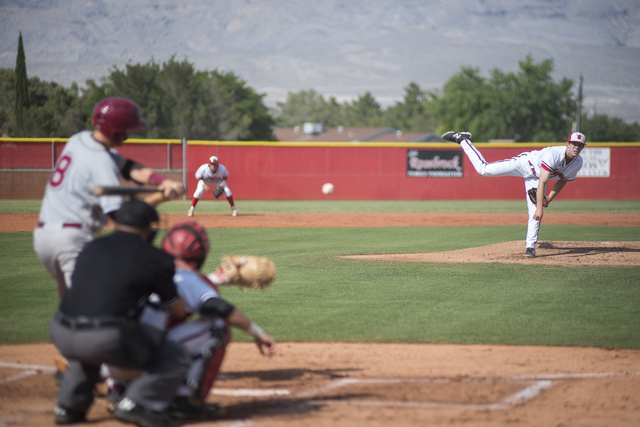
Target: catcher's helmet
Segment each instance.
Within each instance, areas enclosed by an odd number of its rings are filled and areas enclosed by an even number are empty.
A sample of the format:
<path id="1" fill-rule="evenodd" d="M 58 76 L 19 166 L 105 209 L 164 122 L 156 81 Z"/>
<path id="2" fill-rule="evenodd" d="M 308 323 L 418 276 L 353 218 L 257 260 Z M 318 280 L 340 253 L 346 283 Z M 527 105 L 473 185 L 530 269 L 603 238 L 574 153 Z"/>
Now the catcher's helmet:
<path id="1" fill-rule="evenodd" d="M 198 269 L 202 266 L 207 255 L 210 247 L 208 236 L 204 228 L 195 221 L 188 220 L 175 224 L 172 228 L 167 231 L 162 243 L 162 247 L 164 251 L 174 256 L 177 260 L 181 260 L 191 268 Z"/>
<path id="2" fill-rule="evenodd" d="M 138 105 L 130 99 L 113 97 L 107 98 L 97 103 L 93 110 L 92 121 L 93 128 L 101 132 L 118 145 L 128 138 L 129 131 L 139 131 L 149 129 L 149 125 L 140 118 L 140 113 Z"/>
<path id="3" fill-rule="evenodd" d="M 219 164 L 219 161 L 217 156 L 211 156 L 209 160 L 209 163 L 212 164 Z"/>

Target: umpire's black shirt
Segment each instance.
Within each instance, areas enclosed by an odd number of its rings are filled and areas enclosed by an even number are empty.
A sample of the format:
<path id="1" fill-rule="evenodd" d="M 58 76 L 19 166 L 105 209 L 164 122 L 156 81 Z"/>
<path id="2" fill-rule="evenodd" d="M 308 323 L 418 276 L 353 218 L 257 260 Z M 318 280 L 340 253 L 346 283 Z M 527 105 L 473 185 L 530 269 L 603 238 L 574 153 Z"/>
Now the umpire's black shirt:
<path id="1" fill-rule="evenodd" d="M 63 298 L 59 310 L 67 316 L 118 316 L 137 317 L 140 307 L 151 293 L 156 292 L 164 305 L 171 305 L 178 297 L 173 278 L 175 270 L 172 256 L 144 241 L 137 235 L 121 231 L 115 231 L 111 234 L 95 240 L 87 244 L 78 257 L 72 279 L 72 285 Z"/>

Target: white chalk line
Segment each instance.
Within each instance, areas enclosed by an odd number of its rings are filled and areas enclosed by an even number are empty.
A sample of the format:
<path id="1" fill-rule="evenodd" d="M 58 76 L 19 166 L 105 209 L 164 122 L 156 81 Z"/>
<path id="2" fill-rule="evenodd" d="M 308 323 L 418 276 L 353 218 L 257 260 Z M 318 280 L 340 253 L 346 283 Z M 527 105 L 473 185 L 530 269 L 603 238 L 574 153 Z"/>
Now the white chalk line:
<path id="1" fill-rule="evenodd" d="M 290 391 L 287 389 L 228 389 L 213 388 L 210 393 L 216 395 L 226 396 L 243 397 L 255 397 L 278 396 L 285 396 L 290 395 Z"/>
<path id="2" fill-rule="evenodd" d="M 22 379 L 31 376 L 36 375 L 39 373 L 37 371 L 31 370 L 25 370 L 23 372 L 0 379 L 0 384 L 6 383 Z"/>
<path id="3" fill-rule="evenodd" d="M 551 380 L 574 379 L 586 379 L 610 377 L 625 376 L 636 376 L 640 375 L 640 372 L 632 372 L 625 371 L 621 372 L 615 372 L 593 373 L 558 374 L 548 374 L 526 375 L 522 375 L 511 377 L 514 380 L 538 380 L 547 379 Z"/>
<path id="4" fill-rule="evenodd" d="M 311 400 L 318 403 L 325 403 L 349 405 L 374 406 L 397 407 L 449 408 L 491 410 L 496 410 L 503 409 L 533 398 L 546 389 L 553 385 L 553 381 L 547 380 L 540 380 L 508 397 L 501 402 L 486 404 L 471 404 L 439 402 L 417 402 L 395 401 L 369 400 L 339 400 L 335 399 Z M 441 380 L 433 381 L 426 379 L 415 379 L 411 380 L 395 379 L 347 379 L 337 381 L 324 387 L 311 390 L 296 395 L 296 397 L 306 397 L 311 392 L 315 393 L 309 397 L 334 389 L 346 386 L 351 384 L 372 383 L 388 384 L 393 383 L 450 383 L 450 381 Z"/>
<path id="5" fill-rule="evenodd" d="M 16 363 L 9 363 L 0 361 L 0 367 L 14 368 L 18 369 L 33 370 L 37 370 L 55 372 L 57 368 L 53 367 L 44 365 L 32 365 Z"/>

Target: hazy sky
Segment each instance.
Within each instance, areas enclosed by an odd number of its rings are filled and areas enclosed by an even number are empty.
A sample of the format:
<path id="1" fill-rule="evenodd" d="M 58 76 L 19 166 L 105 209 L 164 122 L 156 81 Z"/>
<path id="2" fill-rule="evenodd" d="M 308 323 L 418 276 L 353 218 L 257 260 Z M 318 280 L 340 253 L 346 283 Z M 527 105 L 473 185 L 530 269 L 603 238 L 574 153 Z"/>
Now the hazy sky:
<path id="1" fill-rule="evenodd" d="M 400 100 L 407 84 L 414 81 L 426 89 L 437 89 L 464 65 L 478 67 L 486 77 L 494 66 L 504 71 L 516 71 L 520 60 L 530 53 L 537 62 L 552 57 L 556 67 L 555 79 L 566 77 L 577 81 L 580 75 L 584 76 L 585 109 L 622 117 L 630 122 L 640 120 L 640 0 L 546 0 L 524 1 L 500 0 L 317 0 L 313 2 L 294 0 L 190 0 L 185 2 L 140 0 L 31 0 L 15 1 L 1 0 L 0 5 L 0 67 L 14 69 L 19 31 L 23 32 L 28 74 L 68 86 L 75 81 L 82 86 L 87 79 L 100 80 L 115 65 L 121 68 L 128 63 L 162 62 L 175 55 L 178 60 L 186 59 L 200 69 L 233 71 L 258 91 L 267 94 L 266 101 L 269 106 L 285 98 L 288 91 L 311 89 L 344 102 L 368 91 L 384 105 Z"/>

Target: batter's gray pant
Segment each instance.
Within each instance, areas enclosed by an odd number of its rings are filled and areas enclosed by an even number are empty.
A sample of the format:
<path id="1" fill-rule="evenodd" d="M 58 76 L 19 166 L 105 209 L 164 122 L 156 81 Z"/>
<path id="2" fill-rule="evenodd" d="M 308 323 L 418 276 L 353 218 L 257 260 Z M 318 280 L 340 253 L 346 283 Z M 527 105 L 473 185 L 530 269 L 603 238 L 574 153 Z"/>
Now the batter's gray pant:
<path id="1" fill-rule="evenodd" d="M 87 412 L 93 401 L 93 388 L 100 378 L 100 364 L 105 363 L 124 368 L 134 368 L 135 366 L 123 347 L 120 332 L 117 327 L 110 327 L 91 329 L 74 329 L 61 325 L 55 318 L 50 324 L 50 338 L 62 355 L 69 360 L 69 367 L 63 378 L 58 395 L 58 405 L 64 408 Z M 172 340 L 165 340 L 164 345 L 157 351 L 158 356 L 152 361 L 143 374 L 130 384 L 124 396 L 145 407 L 157 411 L 163 411 L 173 398 L 178 387 L 182 384 L 189 366 L 190 360 L 182 346 Z"/>

